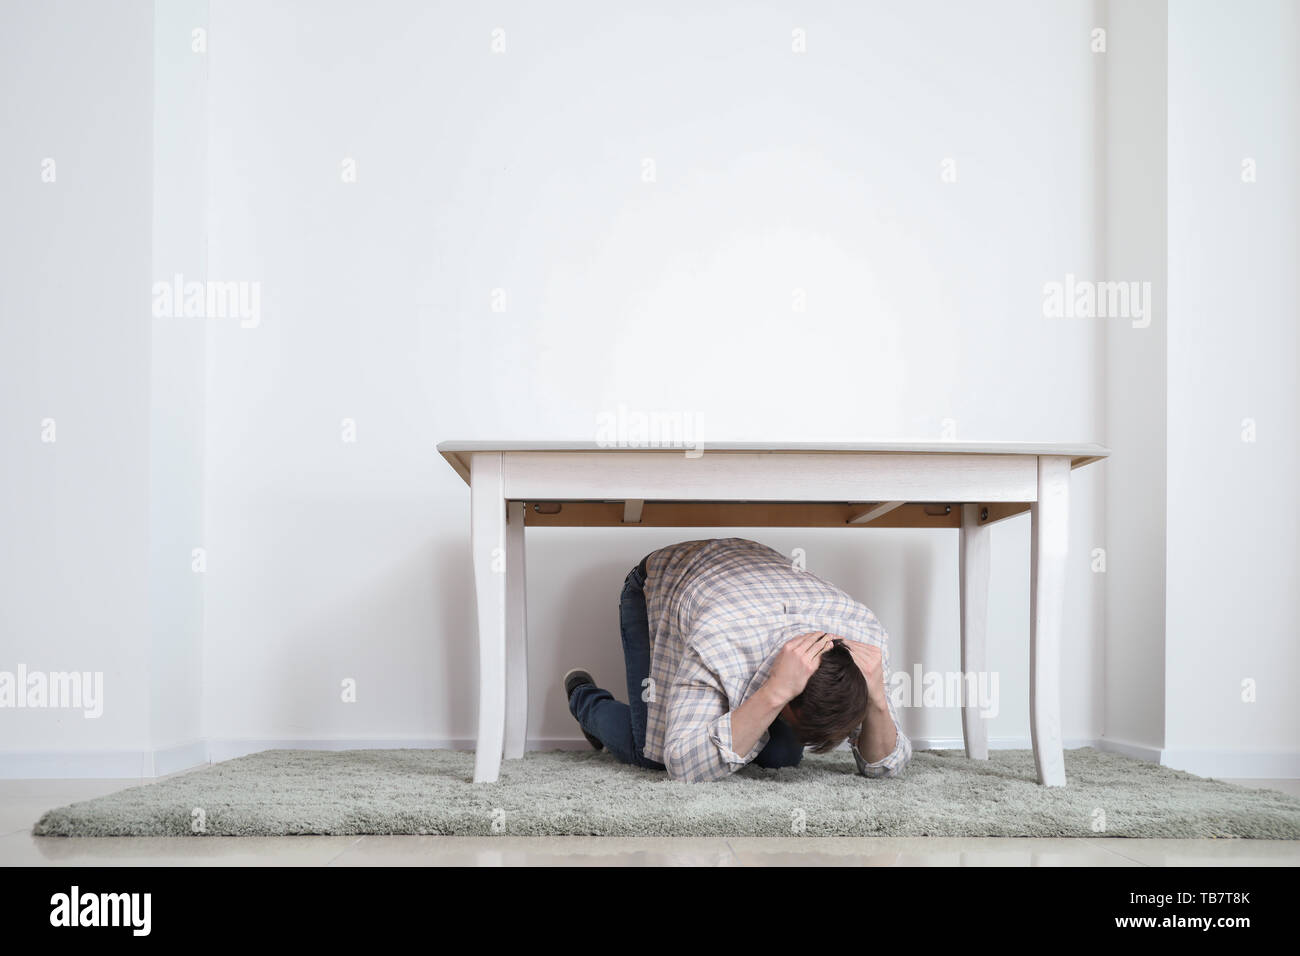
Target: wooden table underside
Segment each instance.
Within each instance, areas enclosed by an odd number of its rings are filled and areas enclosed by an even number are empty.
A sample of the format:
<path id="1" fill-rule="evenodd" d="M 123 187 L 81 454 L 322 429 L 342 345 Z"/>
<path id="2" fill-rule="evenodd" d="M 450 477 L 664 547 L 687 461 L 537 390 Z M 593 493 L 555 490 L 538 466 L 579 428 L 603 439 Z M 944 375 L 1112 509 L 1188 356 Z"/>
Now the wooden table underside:
<path id="1" fill-rule="evenodd" d="M 644 501 L 638 521 L 626 521 L 624 501 L 525 501 L 524 522 L 527 527 L 701 527 L 914 528 L 956 529 L 962 526 L 962 502 L 908 503 L 889 510 L 869 521 L 853 524 L 852 519 L 884 502 L 746 502 Z M 998 502 L 980 505 L 980 524 L 989 524 L 1030 511 L 1031 502 Z M 558 505 L 558 514 L 549 512 Z"/>

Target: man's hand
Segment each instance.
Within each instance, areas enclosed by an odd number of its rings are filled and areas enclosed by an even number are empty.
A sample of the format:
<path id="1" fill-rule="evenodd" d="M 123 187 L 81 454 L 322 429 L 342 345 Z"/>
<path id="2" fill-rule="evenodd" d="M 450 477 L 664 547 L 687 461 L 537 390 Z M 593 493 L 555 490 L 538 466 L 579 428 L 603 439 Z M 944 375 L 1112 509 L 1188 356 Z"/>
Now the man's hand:
<path id="1" fill-rule="evenodd" d="M 883 688 L 883 670 L 881 649 L 872 645 L 857 641 L 846 641 L 849 651 L 867 683 L 869 695 L 874 697 L 877 688 Z"/>
<path id="2" fill-rule="evenodd" d="M 780 650 L 766 684 L 782 706 L 802 693 L 809 679 L 819 667 L 821 656 L 833 646 L 831 636 L 823 632 L 815 632 L 797 636 L 786 643 Z"/>
<path id="3" fill-rule="evenodd" d="M 732 750 L 739 755 L 748 754 L 785 706 L 803 691 L 809 679 L 819 666 L 821 655 L 833 646 L 831 636 L 820 631 L 797 636 L 784 644 L 778 653 L 771 672 L 763 686 L 731 714 Z"/>
<path id="4" fill-rule="evenodd" d="M 867 684 L 868 692 L 868 708 L 857 743 L 860 752 L 868 762 L 880 761 L 894 751 L 897 741 L 896 730 L 888 709 L 887 692 L 884 683 L 883 665 L 881 648 L 862 642 L 848 641 L 847 645 Z"/>

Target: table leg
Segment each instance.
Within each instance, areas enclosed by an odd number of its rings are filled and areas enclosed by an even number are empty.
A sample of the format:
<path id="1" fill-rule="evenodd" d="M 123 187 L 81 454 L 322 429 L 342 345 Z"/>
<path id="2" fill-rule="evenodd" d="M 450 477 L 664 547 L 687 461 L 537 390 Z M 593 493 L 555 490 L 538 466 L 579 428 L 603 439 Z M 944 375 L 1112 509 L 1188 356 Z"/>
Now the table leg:
<path id="1" fill-rule="evenodd" d="M 506 547 L 506 706 L 504 755 L 507 760 L 523 757 L 526 743 L 528 698 L 526 571 L 525 544 L 525 506 L 523 502 L 513 501 L 507 504 Z"/>
<path id="2" fill-rule="evenodd" d="M 1038 457 L 1037 501 L 1031 506 L 1030 711 L 1030 729 L 1039 783 L 1049 786 L 1064 786 L 1066 782 L 1060 722 L 1060 680 L 1059 663 L 1064 604 L 1068 525 L 1070 462 L 1068 457 Z"/>
<path id="3" fill-rule="evenodd" d="M 501 453 L 477 453 L 471 456 L 471 546 L 478 618 L 479 674 L 479 710 L 474 782 L 495 782 L 498 778 L 503 746 L 505 714 L 506 561 L 506 503 L 504 498 L 503 459 Z"/>
<path id="4" fill-rule="evenodd" d="M 974 690 L 979 687 L 987 669 L 986 648 L 989 572 L 990 528 L 980 523 L 981 504 L 964 504 L 962 508 L 959 551 L 961 642 L 961 666 L 966 697 L 962 709 L 962 724 L 966 755 L 972 759 L 986 760 L 988 756 L 987 720 L 981 716 L 982 704 Z"/>

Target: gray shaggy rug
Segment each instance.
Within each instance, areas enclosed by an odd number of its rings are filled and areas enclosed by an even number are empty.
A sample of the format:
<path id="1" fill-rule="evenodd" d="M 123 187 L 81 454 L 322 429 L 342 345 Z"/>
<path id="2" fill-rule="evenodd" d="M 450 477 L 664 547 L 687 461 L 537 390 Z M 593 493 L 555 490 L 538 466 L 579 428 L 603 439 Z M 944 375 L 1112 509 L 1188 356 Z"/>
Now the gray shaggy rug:
<path id="1" fill-rule="evenodd" d="M 1300 839 L 1300 799 L 1273 790 L 1252 790 L 1091 748 L 1066 751 L 1067 788 L 1042 788 L 1036 782 L 1030 750 L 994 751 L 987 762 L 969 761 L 961 751 L 918 751 L 904 776 L 889 780 L 857 776 L 850 753 L 806 754 L 800 767 L 767 771 L 753 765 L 722 781 L 695 785 L 671 782 L 665 775 L 620 764 L 609 753 L 589 751 L 530 752 L 520 760 L 504 761 L 498 784 L 472 784 L 473 754 L 445 750 L 265 751 L 46 812 L 32 831 L 38 836 L 267 836 L 304 834 L 581 835 L 652 836 L 970 836 Z"/>

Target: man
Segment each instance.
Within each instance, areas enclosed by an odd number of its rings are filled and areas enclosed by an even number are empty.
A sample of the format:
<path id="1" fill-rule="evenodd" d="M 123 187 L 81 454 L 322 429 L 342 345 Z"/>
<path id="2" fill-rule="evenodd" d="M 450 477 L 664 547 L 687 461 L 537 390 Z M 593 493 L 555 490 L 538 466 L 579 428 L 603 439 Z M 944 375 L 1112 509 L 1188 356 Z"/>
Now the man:
<path id="1" fill-rule="evenodd" d="M 884 681 L 889 667 L 886 632 L 872 612 L 836 587 L 794 564 L 785 556 L 752 540 L 730 538 L 687 542 L 653 552 L 626 576 L 620 604 L 620 619 L 630 704 L 619 703 L 582 669 L 570 670 L 563 680 L 570 709 L 593 747 L 609 749 L 620 761 L 667 772 L 674 780 L 693 782 L 721 779 L 752 762 L 767 768 L 797 766 L 807 745 L 821 753 L 849 740 L 859 772 L 868 778 L 900 774 L 912 757 L 912 745 L 901 729 Z"/>

